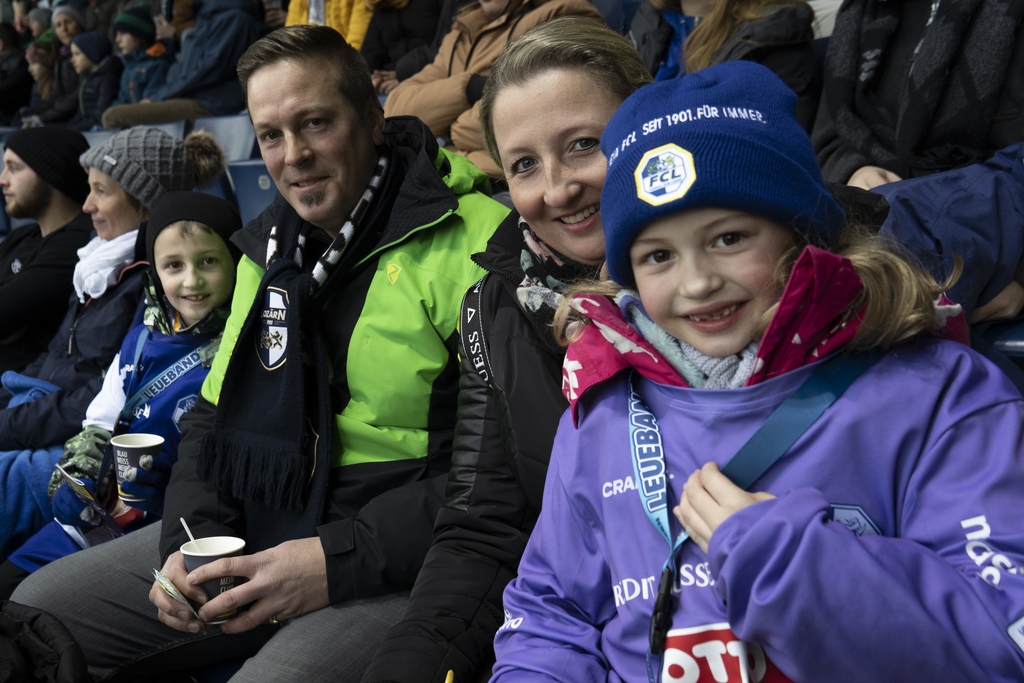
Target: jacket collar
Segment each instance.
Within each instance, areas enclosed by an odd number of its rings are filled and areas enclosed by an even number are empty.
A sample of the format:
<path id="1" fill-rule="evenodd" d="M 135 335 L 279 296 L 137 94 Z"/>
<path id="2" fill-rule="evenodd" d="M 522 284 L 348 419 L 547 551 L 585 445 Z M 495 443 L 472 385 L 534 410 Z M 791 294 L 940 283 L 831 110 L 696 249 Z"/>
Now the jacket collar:
<path id="1" fill-rule="evenodd" d="M 521 263 L 521 255 L 523 248 L 523 234 L 518 222 L 520 217 L 517 211 L 512 210 L 497 228 L 488 241 L 485 251 L 473 254 L 471 258 L 477 264 L 489 272 L 506 278 L 516 283 L 521 282 L 525 276 Z"/>

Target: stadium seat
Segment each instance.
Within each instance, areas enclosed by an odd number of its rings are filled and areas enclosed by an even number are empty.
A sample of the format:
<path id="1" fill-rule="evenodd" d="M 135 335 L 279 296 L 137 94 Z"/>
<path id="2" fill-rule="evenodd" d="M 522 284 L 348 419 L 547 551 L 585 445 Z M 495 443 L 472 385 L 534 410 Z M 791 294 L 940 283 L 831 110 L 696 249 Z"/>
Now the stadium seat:
<path id="1" fill-rule="evenodd" d="M 178 139 L 184 139 L 188 126 L 188 120 L 179 120 L 179 121 L 157 124 L 146 124 L 139 126 L 159 129 Z"/>
<path id="2" fill-rule="evenodd" d="M 90 147 L 93 147 L 102 144 L 115 135 L 119 131 L 115 130 L 102 130 L 98 131 L 94 131 L 82 132 L 88 142 Z"/>
<path id="3" fill-rule="evenodd" d="M 258 216 L 260 212 L 270 204 L 274 197 L 276 190 L 275 186 L 262 159 L 258 158 L 231 162 L 228 166 L 228 170 L 234 190 L 243 226 Z"/>
<path id="4" fill-rule="evenodd" d="M 193 130 L 206 130 L 214 136 L 224 151 L 227 163 L 252 158 L 256 147 L 256 140 L 250 119 L 246 113 L 234 115 L 207 117 L 201 117 L 196 119 Z"/>

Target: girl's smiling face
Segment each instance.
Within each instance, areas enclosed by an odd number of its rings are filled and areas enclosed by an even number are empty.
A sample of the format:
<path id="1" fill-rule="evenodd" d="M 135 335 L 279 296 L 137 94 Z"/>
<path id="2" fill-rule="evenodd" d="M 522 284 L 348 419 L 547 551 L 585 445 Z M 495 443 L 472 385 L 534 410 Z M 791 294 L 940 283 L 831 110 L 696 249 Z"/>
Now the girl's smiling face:
<path id="1" fill-rule="evenodd" d="M 176 223 L 166 227 L 157 235 L 153 248 L 155 269 L 168 302 L 179 314 L 185 326 L 190 326 L 202 320 L 213 310 L 227 303 L 233 292 L 235 280 L 235 265 L 222 238 L 217 235 L 195 227 L 185 233 Z"/>
<path id="2" fill-rule="evenodd" d="M 700 208 L 677 213 L 653 222 L 645 228 L 631 246 L 630 261 L 642 303 L 652 320 L 671 335 L 710 356 L 721 357 L 738 353 L 761 333 L 763 316 L 778 300 L 782 290 L 774 277 L 777 264 L 794 242 L 793 232 L 767 219 L 734 210 L 711 208 Z"/>
<path id="3" fill-rule="evenodd" d="M 585 265 L 600 265 L 604 260 L 605 248 L 600 202 L 606 169 L 606 160 L 599 147 L 600 136 L 621 100 L 580 69 L 555 69 L 540 74 L 521 85 L 504 88 L 495 99 L 493 119 L 494 136 L 513 203 L 522 217 L 543 241 L 563 255 Z"/>

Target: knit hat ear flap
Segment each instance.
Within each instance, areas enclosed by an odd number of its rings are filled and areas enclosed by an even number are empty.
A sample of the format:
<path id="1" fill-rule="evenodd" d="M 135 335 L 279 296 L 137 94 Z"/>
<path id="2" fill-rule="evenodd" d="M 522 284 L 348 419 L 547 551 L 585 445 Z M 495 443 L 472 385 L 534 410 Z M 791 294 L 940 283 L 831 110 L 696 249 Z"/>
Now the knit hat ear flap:
<path id="1" fill-rule="evenodd" d="M 639 89 L 620 106 L 604 130 L 600 146 L 609 162 L 601 202 L 608 272 L 617 283 L 627 286 L 635 284 L 628 256 L 632 243 L 646 225 L 663 217 L 696 208 L 723 208 L 741 211 L 769 219 L 823 245 L 836 242 L 846 217 L 824 183 L 811 142 L 793 114 L 794 94 L 768 67 L 740 59 L 704 69 L 682 78 L 652 84 Z"/>

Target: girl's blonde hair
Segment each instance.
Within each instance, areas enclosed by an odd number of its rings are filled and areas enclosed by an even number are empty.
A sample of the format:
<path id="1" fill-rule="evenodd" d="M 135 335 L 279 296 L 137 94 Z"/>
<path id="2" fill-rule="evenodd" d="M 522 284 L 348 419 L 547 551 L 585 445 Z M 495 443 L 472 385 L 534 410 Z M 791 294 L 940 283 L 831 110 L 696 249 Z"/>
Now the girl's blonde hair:
<path id="1" fill-rule="evenodd" d="M 861 294 L 849 305 L 843 318 L 851 318 L 863 308 L 864 317 L 848 348 L 855 351 L 885 350 L 921 335 L 936 335 L 941 327 L 936 308 L 936 300 L 955 283 L 961 273 L 962 263 L 957 258 L 953 271 L 945 282 L 940 283 L 909 257 L 900 253 L 897 244 L 887 244 L 864 226 L 848 222 L 836 245 L 828 250 L 849 260 L 864 286 Z M 566 334 L 572 323 L 588 322 L 570 303 L 576 294 L 613 296 L 621 290 L 621 286 L 609 280 L 581 282 L 567 290 L 565 300 L 556 311 L 553 326 L 556 340 L 564 346 L 574 340 Z M 794 244 L 781 259 L 776 269 L 776 277 L 781 292 L 797 259 L 809 242 L 801 235 L 794 232 Z M 764 314 L 758 334 L 764 332 L 779 307 L 777 303 Z M 583 330 L 578 323 L 572 330 Z"/>
<path id="2" fill-rule="evenodd" d="M 493 116 L 495 101 L 499 93 L 508 86 L 519 86 L 544 73 L 559 69 L 575 69 L 587 74 L 596 85 L 604 88 L 622 101 L 644 84 L 651 82 L 652 78 L 636 50 L 628 40 L 596 19 L 570 16 L 553 19 L 528 31 L 513 41 L 499 57 L 491 71 L 482 95 L 479 120 L 484 147 L 498 166 L 502 166 L 494 135 Z"/>
<path id="3" fill-rule="evenodd" d="M 704 17 L 695 30 L 688 36 L 683 49 L 683 56 L 687 73 L 691 73 L 710 66 L 715 52 L 736 33 L 742 23 L 760 18 L 781 6 L 806 1 L 804 0 L 716 0 L 710 13 Z M 671 8 L 665 0 L 660 0 L 657 9 L 678 9 L 680 4 L 677 0 Z"/>

